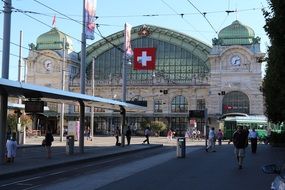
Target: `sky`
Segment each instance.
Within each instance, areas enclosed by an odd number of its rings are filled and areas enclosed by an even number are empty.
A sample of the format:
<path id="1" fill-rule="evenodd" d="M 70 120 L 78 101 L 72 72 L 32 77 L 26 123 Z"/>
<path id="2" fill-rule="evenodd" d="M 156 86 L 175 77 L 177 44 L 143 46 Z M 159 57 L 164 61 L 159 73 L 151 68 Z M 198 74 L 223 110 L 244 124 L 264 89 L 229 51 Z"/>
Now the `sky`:
<path id="1" fill-rule="evenodd" d="M 95 40 L 87 40 L 87 46 L 92 44 L 101 39 L 99 33 L 106 37 L 116 32 L 123 30 L 126 22 L 134 26 L 144 24 L 148 24 L 166 28 L 180 32 L 190 36 L 202 42 L 212 46 L 212 39 L 217 37 L 220 30 L 229 25 L 234 21 L 238 20 L 243 24 L 249 26 L 255 31 L 255 35 L 261 37 L 261 51 L 265 53 L 270 42 L 264 30 L 265 20 L 261 9 L 264 8 L 268 10 L 268 5 L 266 0 L 170 0 L 145 0 L 141 1 L 129 0 L 97 0 L 96 17 L 97 15 L 96 23 L 99 25 L 95 32 Z M 20 35 L 20 31 L 23 31 L 22 58 L 28 57 L 28 52 L 29 44 L 33 43 L 36 44 L 37 37 L 51 29 L 54 15 L 56 18 L 55 26 L 61 31 L 72 37 L 74 47 L 76 52 L 80 52 L 81 44 L 83 0 L 11 0 L 13 9 L 11 20 L 11 35 L 10 52 L 9 79 L 14 80 L 18 80 L 18 68 Z M 5 2 L 1 1 L 0 16 L 0 75 L 2 75 L 3 24 L 3 8 Z"/>

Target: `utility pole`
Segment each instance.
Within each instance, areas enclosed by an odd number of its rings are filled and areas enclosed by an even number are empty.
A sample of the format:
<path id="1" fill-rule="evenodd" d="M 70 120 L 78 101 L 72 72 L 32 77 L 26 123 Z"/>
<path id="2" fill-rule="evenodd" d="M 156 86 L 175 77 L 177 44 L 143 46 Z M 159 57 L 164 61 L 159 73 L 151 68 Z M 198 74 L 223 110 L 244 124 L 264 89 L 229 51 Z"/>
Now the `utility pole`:
<path id="1" fill-rule="evenodd" d="M 126 66 L 127 62 L 127 47 L 124 48 L 124 53 L 122 67 L 122 102 L 126 102 L 127 84 L 127 70 Z M 123 107 L 119 108 L 121 109 L 121 146 L 124 146 L 125 144 L 125 126 L 126 122 L 125 120 L 126 116 L 126 112 L 124 108 Z M 125 34 L 124 38 L 125 44 L 126 47 L 127 41 L 128 40 L 127 37 L 126 33 L 127 27 L 127 23 L 125 23 L 124 28 Z"/>
<path id="2" fill-rule="evenodd" d="M 85 15 L 86 17 L 85 2 L 87 0 L 83 0 L 83 20 L 81 42 L 81 58 L 80 77 L 80 88 L 81 94 L 85 94 L 85 78 L 86 62 L 85 64 L 86 58 L 86 31 L 85 33 L 86 27 L 85 29 L 86 24 L 86 20 Z M 80 153 L 84 153 L 84 130 L 85 120 L 84 122 L 85 114 L 85 109 L 84 102 L 82 101 L 79 102 L 80 106 L 80 122 L 79 149 Z"/>
<path id="3" fill-rule="evenodd" d="M 2 78 L 7 79 L 9 78 L 9 68 L 10 44 L 11 24 L 11 9 L 12 5 L 11 0 L 3 0 L 4 4 L 4 12 L 3 37 L 2 59 Z M 5 164 L 5 150 L 6 138 L 7 118 L 8 98 L 8 94 L 2 91 L 0 93 L 0 146 L 0 153 L 1 163 Z"/>

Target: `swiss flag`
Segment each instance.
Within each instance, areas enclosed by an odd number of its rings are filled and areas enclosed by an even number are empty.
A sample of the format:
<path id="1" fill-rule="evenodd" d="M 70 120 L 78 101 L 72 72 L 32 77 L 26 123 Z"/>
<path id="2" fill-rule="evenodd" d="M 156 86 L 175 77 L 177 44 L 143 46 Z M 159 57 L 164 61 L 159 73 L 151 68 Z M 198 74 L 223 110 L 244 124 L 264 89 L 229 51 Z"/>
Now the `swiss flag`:
<path id="1" fill-rule="evenodd" d="M 155 62 L 156 58 L 155 54 L 156 52 L 156 48 L 134 48 L 134 70 L 155 70 Z"/>

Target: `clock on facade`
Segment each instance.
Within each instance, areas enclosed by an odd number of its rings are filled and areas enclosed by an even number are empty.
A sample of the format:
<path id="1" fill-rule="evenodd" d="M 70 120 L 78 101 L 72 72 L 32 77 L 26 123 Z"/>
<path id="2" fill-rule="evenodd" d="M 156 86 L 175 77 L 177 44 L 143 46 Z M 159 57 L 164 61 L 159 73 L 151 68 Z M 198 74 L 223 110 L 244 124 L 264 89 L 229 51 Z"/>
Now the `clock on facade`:
<path id="1" fill-rule="evenodd" d="M 231 57 L 230 63 L 235 66 L 240 66 L 241 62 L 241 58 L 237 55 L 235 55 Z"/>
<path id="2" fill-rule="evenodd" d="M 52 64 L 53 64 L 51 60 L 49 59 L 48 59 L 44 61 L 44 68 L 48 71 L 50 71 L 52 68 Z"/>

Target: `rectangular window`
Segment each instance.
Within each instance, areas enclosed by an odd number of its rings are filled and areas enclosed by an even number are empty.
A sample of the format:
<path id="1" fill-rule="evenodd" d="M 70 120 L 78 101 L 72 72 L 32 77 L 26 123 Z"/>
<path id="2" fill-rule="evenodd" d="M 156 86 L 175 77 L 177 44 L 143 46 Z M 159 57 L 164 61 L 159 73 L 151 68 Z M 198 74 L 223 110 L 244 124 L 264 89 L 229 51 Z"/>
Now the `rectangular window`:
<path id="1" fill-rule="evenodd" d="M 162 111 L 162 104 L 163 104 L 162 100 L 154 100 L 154 112 L 159 113 L 163 112 Z"/>
<path id="2" fill-rule="evenodd" d="M 205 103 L 205 99 L 197 99 L 197 108 L 195 109 L 200 110 L 204 110 L 206 106 Z"/>

